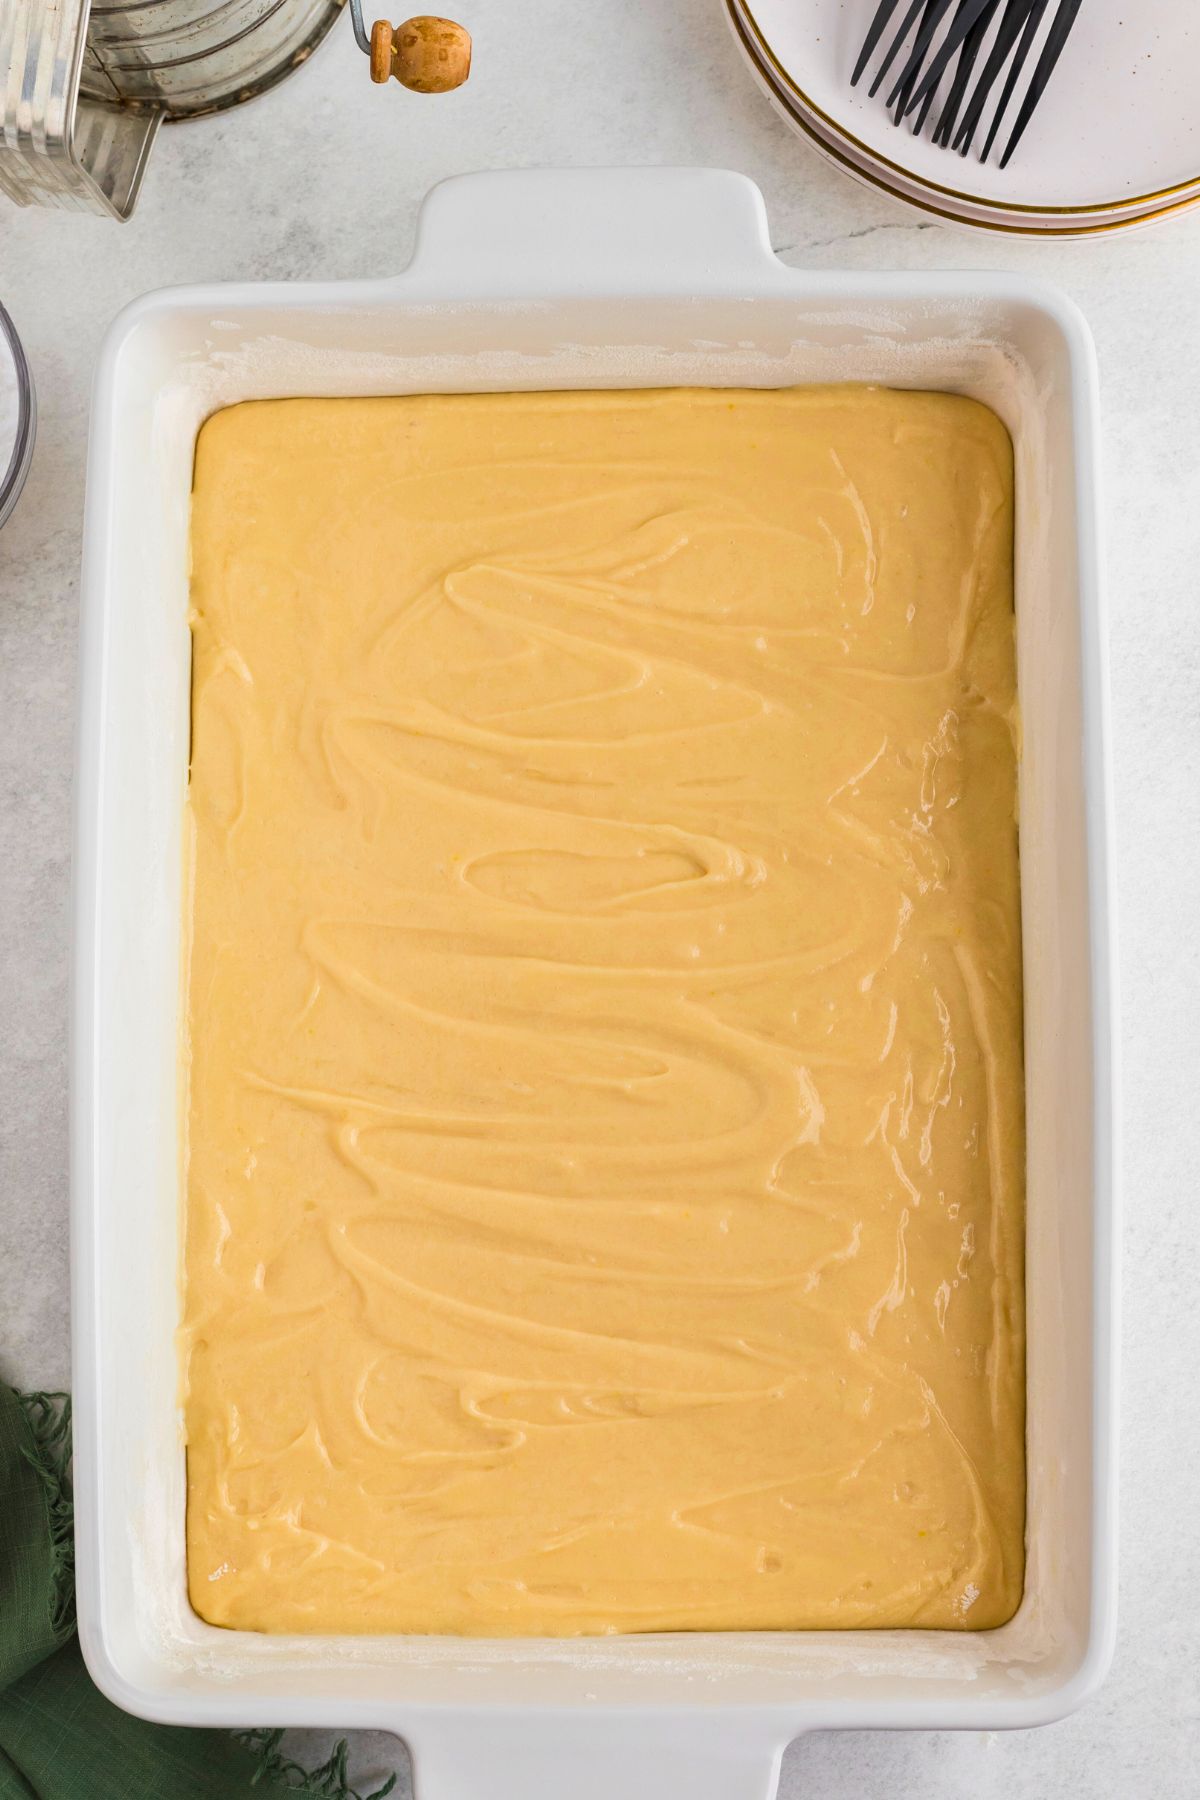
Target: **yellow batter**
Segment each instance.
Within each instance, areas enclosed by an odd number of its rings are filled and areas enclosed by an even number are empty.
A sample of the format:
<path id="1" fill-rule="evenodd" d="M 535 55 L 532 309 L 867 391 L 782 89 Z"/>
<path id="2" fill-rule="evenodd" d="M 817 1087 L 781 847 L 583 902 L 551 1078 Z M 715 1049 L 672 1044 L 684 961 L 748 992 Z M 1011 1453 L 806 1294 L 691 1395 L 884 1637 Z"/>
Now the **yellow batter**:
<path id="1" fill-rule="evenodd" d="M 992 413 L 954 396 L 835 387 L 783 392 L 645 392 L 257 402 L 218 413 L 202 430 L 196 464 L 186 1317 L 189 1592 L 204 1619 L 263 1630 L 574 1634 L 660 1629 L 998 1625 L 1017 1607 L 1023 1581 L 1023 1136 L 1009 441 Z"/>

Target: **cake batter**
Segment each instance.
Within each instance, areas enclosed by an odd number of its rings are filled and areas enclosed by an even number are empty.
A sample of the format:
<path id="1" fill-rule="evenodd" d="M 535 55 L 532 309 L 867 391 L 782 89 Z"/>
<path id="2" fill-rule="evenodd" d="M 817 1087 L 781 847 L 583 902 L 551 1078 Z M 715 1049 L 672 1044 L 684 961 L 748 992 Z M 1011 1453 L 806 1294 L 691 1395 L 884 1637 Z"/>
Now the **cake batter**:
<path id="1" fill-rule="evenodd" d="M 1023 1086 L 1015 782 L 1011 451 L 1003 426 L 980 404 L 946 395 L 840 387 L 773 392 L 683 391 L 254 402 L 219 412 L 202 428 L 195 475 L 185 1325 L 189 1594 L 207 1621 L 263 1631 L 564 1634 L 696 1629 L 998 1625 L 1015 1611 L 1023 1585 Z"/>

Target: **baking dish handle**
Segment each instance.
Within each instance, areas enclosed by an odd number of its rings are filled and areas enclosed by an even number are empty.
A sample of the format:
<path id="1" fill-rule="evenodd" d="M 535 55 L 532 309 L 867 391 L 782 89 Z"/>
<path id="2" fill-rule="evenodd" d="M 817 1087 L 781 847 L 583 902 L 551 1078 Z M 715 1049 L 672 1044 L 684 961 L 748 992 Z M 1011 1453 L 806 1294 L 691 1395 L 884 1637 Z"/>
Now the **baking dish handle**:
<path id="1" fill-rule="evenodd" d="M 515 1716 L 501 1713 L 447 1719 L 443 1727 L 425 1728 L 407 1737 L 413 1762 L 415 1800 L 713 1800 L 774 1800 L 785 1743 L 778 1742 L 778 1730 L 738 1713 L 692 1714 Z"/>
<path id="2" fill-rule="evenodd" d="M 490 171 L 453 177 L 436 185 L 421 206 L 414 259 L 398 283 L 406 288 L 479 299 L 663 294 L 672 296 L 768 290 L 787 281 L 789 273 L 772 252 L 762 193 L 748 177 L 723 169 L 665 167 L 610 169 Z"/>

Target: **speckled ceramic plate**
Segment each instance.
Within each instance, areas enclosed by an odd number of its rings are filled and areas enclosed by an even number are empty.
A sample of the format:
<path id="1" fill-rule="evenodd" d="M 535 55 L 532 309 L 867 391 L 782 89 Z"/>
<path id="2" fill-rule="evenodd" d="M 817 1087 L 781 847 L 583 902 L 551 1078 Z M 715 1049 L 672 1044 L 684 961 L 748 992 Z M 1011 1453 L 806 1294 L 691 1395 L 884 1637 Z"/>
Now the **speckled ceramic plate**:
<path id="1" fill-rule="evenodd" d="M 1154 7 L 1128 7 L 1123 0 L 1090 0 L 1075 24 L 1051 83 L 1008 169 L 955 154 L 894 126 L 879 97 L 850 87 L 850 75 L 875 5 L 869 0 L 726 0 L 738 12 L 750 53 L 785 98 L 857 163 L 883 181 L 915 189 L 934 204 L 960 215 L 982 208 L 988 219 L 1117 218 L 1193 198 L 1200 190 L 1200 114 L 1194 101 L 1200 72 L 1200 14 L 1189 0 L 1168 0 Z"/>
<path id="2" fill-rule="evenodd" d="M 830 160 L 865 183 L 923 211 L 965 225 L 1020 235 L 1064 237 L 1099 234 L 1146 225 L 1173 216 L 1200 201 L 1200 176 L 1121 203 L 1039 204 L 989 199 L 949 188 L 870 150 L 854 133 L 841 128 L 823 109 L 810 103 L 761 29 L 761 15 L 767 7 L 792 15 L 802 10 L 780 0 L 724 0 L 734 33 L 755 75 L 786 120 Z M 889 149 L 923 154 L 943 176 L 981 170 L 976 158 L 963 159 L 894 127 L 880 107 L 882 141 Z M 864 0 L 863 17 L 856 15 L 849 35 L 843 21 L 852 8 L 831 7 L 838 20 L 846 63 L 845 90 L 854 108 L 865 104 L 849 86 L 849 76 L 872 1 Z M 982 164 L 993 187 L 1002 182 L 1016 169 L 1016 158 L 1007 172 Z M 1181 111 L 1180 135 L 1192 134 L 1191 115 Z M 827 0 L 812 0 L 810 18 L 827 9 Z M 1114 162 L 1111 152 L 1101 163 L 1112 178 Z M 1021 145 L 1022 156 L 1033 133 L 1033 124 Z"/>

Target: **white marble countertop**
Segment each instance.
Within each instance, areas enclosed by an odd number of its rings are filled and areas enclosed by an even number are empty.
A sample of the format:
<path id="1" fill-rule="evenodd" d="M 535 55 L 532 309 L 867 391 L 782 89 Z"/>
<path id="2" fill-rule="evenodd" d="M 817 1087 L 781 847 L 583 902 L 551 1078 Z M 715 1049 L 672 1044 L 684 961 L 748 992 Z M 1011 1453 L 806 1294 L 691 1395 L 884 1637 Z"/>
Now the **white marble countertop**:
<path id="1" fill-rule="evenodd" d="M 1081 1715 L 1039 1732 L 1004 1734 L 817 1734 L 793 1746 L 784 1764 L 783 1800 L 919 1794 L 923 1800 L 1178 1799 L 1200 1793 L 1200 1215 L 1193 1184 L 1200 1161 L 1200 600 L 1200 211 L 1145 233 L 1076 244 L 1039 244 L 957 232 L 908 212 L 829 169 L 777 120 L 741 65 L 715 0 L 473 1 L 463 12 L 476 37 L 475 74 L 460 93 L 434 101 L 370 87 L 347 22 L 285 86 L 241 110 L 160 134 L 135 220 L 123 227 L 82 216 L 0 207 L 0 297 L 13 313 L 35 371 L 42 420 L 27 492 L 0 544 L 0 1368 L 23 1385 L 65 1385 L 68 1376 L 66 1084 L 69 838 L 78 558 L 90 373 L 100 337 L 119 306 L 149 288 L 201 279 L 380 276 L 406 262 L 418 200 L 439 177 L 474 167 L 651 163 L 719 164 L 749 173 L 765 191 L 776 246 L 792 264 L 815 268 L 1011 268 L 1055 279 L 1082 304 L 1098 340 L 1104 408 L 1123 1008 L 1125 1155 L 1121 1619 L 1117 1659 L 1106 1689 Z M 403 1758 L 389 1740 L 355 1745 L 362 1774 Z"/>

